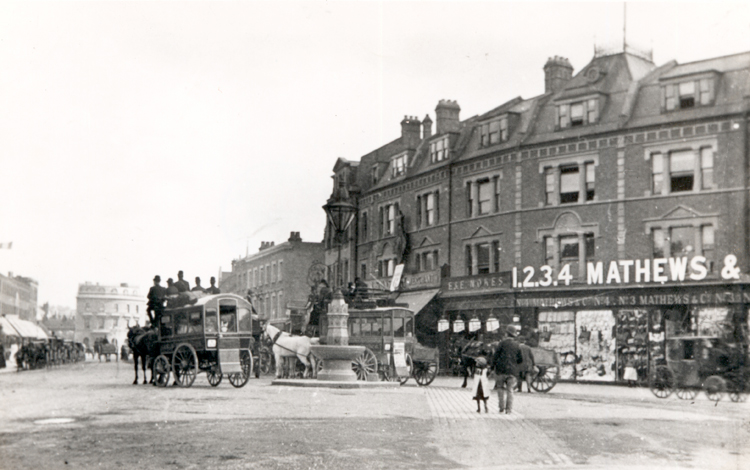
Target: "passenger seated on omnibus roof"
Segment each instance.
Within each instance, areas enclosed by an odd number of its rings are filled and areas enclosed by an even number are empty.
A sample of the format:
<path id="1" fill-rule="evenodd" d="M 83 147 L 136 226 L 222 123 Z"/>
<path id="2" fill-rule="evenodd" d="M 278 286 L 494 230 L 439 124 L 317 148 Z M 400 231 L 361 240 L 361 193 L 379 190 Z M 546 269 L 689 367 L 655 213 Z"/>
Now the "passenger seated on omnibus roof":
<path id="1" fill-rule="evenodd" d="M 232 313 L 228 314 L 221 314 L 221 332 L 236 332 L 236 326 L 235 315 Z"/>

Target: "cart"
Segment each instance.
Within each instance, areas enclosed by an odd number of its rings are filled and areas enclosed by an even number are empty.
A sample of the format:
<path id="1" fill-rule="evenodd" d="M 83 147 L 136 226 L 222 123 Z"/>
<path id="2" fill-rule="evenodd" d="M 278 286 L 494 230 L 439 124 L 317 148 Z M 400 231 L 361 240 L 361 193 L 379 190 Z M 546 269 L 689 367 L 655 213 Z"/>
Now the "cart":
<path id="1" fill-rule="evenodd" d="M 397 380 L 403 385 L 412 376 L 419 386 L 427 386 L 434 380 L 438 372 L 438 350 L 420 345 L 417 341 L 414 332 L 414 312 L 405 307 L 378 307 L 349 310 L 349 345 L 365 346 L 365 351 L 351 363 L 358 380 Z M 325 344 L 327 333 L 327 319 L 324 314 L 320 320 L 321 344 Z"/>
<path id="2" fill-rule="evenodd" d="M 159 321 L 158 336 L 158 354 L 153 364 L 153 375 L 157 385 L 163 387 L 168 384 L 170 375 L 174 376 L 175 383 L 182 387 L 191 387 L 198 373 L 205 372 L 210 385 L 215 387 L 219 385 L 225 375 L 234 387 L 243 387 L 247 382 L 253 370 L 254 352 L 259 329 L 257 319 L 252 313 L 252 307 L 245 299 L 233 294 L 218 294 L 191 299 L 187 305 L 166 308 Z"/>
<path id="3" fill-rule="evenodd" d="M 556 351 L 534 347 L 529 347 L 533 359 L 534 369 L 531 373 L 532 375 L 529 384 L 535 391 L 545 393 L 550 391 L 556 384 L 559 380 L 560 376 L 560 362 L 559 355 Z"/>
<path id="4" fill-rule="evenodd" d="M 717 337 L 695 336 L 682 336 L 667 339 L 667 347 L 666 364 L 658 365 L 651 374 L 649 383 L 652 393 L 659 398 L 666 398 L 674 392 L 679 399 L 690 400 L 695 398 L 701 389 L 711 401 L 720 401 L 727 392 L 733 402 L 745 402 L 750 386 L 747 351 L 742 345 L 734 344 Z"/>

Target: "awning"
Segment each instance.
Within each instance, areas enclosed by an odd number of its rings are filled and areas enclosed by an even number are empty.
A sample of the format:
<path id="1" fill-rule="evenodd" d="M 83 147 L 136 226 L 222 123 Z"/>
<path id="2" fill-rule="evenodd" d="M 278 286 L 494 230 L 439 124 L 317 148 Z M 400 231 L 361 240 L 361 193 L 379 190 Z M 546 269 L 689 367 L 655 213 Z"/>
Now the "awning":
<path id="1" fill-rule="evenodd" d="M 47 334 L 39 327 L 34 323 L 21 319 L 14 315 L 4 317 L 19 334 L 22 338 L 41 339 L 48 339 Z"/>
<path id="2" fill-rule="evenodd" d="M 397 303 L 407 303 L 410 309 L 417 314 L 432 300 L 439 291 L 439 289 L 433 289 L 429 290 L 420 291 L 400 293 L 396 300 Z"/>
<path id="3" fill-rule="evenodd" d="M 21 337 L 21 335 L 4 316 L 0 316 L 0 325 L 2 328 L 2 333 L 7 336 Z"/>

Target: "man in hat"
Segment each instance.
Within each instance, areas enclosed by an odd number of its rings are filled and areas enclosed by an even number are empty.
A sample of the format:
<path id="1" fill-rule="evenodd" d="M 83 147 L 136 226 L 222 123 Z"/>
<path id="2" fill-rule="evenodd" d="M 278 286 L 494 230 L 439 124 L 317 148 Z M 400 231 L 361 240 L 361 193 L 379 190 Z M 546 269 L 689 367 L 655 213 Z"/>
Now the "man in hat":
<path id="1" fill-rule="evenodd" d="M 210 287 L 206 289 L 206 293 L 212 295 L 221 293 L 220 289 L 215 285 L 216 281 L 215 277 L 211 277 L 210 280 Z"/>
<path id="2" fill-rule="evenodd" d="M 183 271 L 180 270 L 178 273 L 178 280 L 175 284 L 175 285 L 181 294 L 181 292 L 186 292 L 190 291 L 190 287 L 188 281 L 187 281 L 183 279 Z"/>
<path id="3" fill-rule="evenodd" d="M 176 286 L 172 278 L 168 278 L 167 283 L 166 294 L 167 296 L 178 295 L 179 291 Z"/>
<path id="4" fill-rule="evenodd" d="M 498 346 L 492 360 L 492 365 L 497 376 L 496 385 L 499 402 L 499 412 L 510 414 L 513 406 L 513 391 L 523 360 L 522 353 L 516 338 L 520 332 L 520 326 L 511 324 L 506 327 L 507 336 Z"/>
<path id="5" fill-rule="evenodd" d="M 195 280 L 196 285 L 190 290 L 193 292 L 201 292 L 205 293 L 207 291 L 201 286 L 201 282 L 200 277 L 196 277 Z"/>
<path id="6" fill-rule="evenodd" d="M 150 289 L 147 295 L 148 302 L 147 303 L 147 312 L 151 325 L 157 325 L 162 313 L 164 309 L 164 301 L 167 294 L 166 289 L 160 285 L 160 276 L 156 275 L 153 280 L 153 285 Z"/>

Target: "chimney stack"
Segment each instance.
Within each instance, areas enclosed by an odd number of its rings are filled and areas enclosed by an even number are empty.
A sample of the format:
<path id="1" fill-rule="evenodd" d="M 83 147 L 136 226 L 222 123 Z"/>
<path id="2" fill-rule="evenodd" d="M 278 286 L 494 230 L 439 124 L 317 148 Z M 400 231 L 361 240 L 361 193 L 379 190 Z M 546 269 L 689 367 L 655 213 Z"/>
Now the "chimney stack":
<path id="1" fill-rule="evenodd" d="M 422 121 L 422 139 L 429 139 L 432 135 L 432 121 L 428 114 L 426 115 L 424 119 Z"/>
<path id="2" fill-rule="evenodd" d="M 441 134 L 449 132 L 458 132 L 460 128 L 459 116 L 460 108 L 456 101 L 446 100 L 441 99 L 435 109 L 436 113 L 436 134 Z"/>
<path id="3" fill-rule="evenodd" d="M 290 232 L 290 236 L 288 240 L 290 242 L 298 242 L 302 241 L 300 234 L 300 232 Z"/>
<path id="4" fill-rule="evenodd" d="M 404 118 L 401 122 L 402 135 L 402 139 L 405 143 L 407 148 L 416 148 L 420 140 L 420 130 L 421 122 L 414 116 L 404 116 Z"/>
<path id="5" fill-rule="evenodd" d="M 572 77 L 573 72 L 573 68 L 567 58 L 557 56 L 549 58 L 543 69 L 545 73 L 545 93 L 555 93 L 561 90 Z"/>

